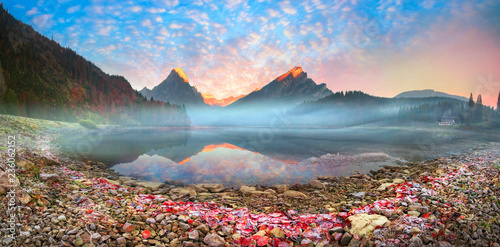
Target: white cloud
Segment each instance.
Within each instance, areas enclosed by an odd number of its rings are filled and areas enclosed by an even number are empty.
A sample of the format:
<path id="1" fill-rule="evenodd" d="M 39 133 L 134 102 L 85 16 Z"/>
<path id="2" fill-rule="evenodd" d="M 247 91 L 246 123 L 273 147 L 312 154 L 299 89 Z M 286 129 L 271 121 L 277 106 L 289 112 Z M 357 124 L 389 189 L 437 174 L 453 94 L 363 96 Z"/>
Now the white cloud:
<path id="1" fill-rule="evenodd" d="M 168 26 L 172 29 L 180 29 L 184 26 L 179 24 L 173 23 Z"/>
<path id="2" fill-rule="evenodd" d="M 44 14 L 36 16 L 32 19 L 32 23 L 39 29 L 47 29 L 51 27 L 55 24 L 55 21 L 52 19 L 53 15 L 51 14 Z"/>
<path id="3" fill-rule="evenodd" d="M 163 13 L 167 10 L 163 8 L 156 8 L 152 7 L 154 8 L 150 8 L 149 7 L 148 12 L 155 14 L 159 13 Z"/>
<path id="4" fill-rule="evenodd" d="M 177 6 L 179 3 L 179 1 L 177 0 L 163 0 L 163 2 L 166 6 L 173 7 Z"/>
<path id="5" fill-rule="evenodd" d="M 26 12 L 27 17 L 28 16 L 31 16 L 39 13 L 38 9 L 35 7 L 32 8 L 32 9 Z"/>
<path id="6" fill-rule="evenodd" d="M 281 2 L 280 5 L 282 9 L 283 12 L 287 14 L 294 15 L 297 13 L 297 10 L 291 6 L 289 1 L 283 1 L 285 2 Z"/>
<path id="7" fill-rule="evenodd" d="M 142 26 L 147 27 L 152 27 L 151 21 L 147 19 L 146 19 L 142 21 L 141 24 Z"/>
<path id="8" fill-rule="evenodd" d="M 279 11 L 272 9 L 268 9 L 268 12 L 271 17 L 277 17 L 279 15 Z"/>
<path id="9" fill-rule="evenodd" d="M 102 27 L 97 33 L 98 35 L 109 36 L 110 32 L 112 28 L 112 26 L 105 26 L 107 27 Z"/>
<path id="10" fill-rule="evenodd" d="M 130 11 L 134 12 L 135 13 L 140 12 L 142 9 L 142 7 L 137 5 L 136 6 L 132 6 L 130 9 Z"/>
<path id="11" fill-rule="evenodd" d="M 17 5 L 14 5 L 14 7 L 22 9 L 26 8 L 25 7 L 19 4 L 15 4 Z"/>
<path id="12" fill-rule="evenodd" d="M 71 14 L 76 12 L 80 10 L 81 9 L 81 5 L 77 5 L 75 6 L 69 7 L 66 11 L 66 13 Z"/>

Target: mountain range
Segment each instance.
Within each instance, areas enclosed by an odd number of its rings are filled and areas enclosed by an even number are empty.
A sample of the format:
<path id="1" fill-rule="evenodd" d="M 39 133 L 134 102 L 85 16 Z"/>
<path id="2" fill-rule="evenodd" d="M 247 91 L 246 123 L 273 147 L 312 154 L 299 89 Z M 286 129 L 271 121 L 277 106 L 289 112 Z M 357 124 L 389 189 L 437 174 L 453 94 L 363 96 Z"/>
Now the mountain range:
<path id="1" fill-rule="evenodd" d="M 395 117 L 402 109 L 411 115 L 414 108 L 424 105 L 441 105 L 435 109 L 436 120 L 441 115 L 451 115 L 454 111 L 463 115 L 462 119 L 468 118 L 463 103 L 467 98 L 430 90 L 418 90 L 401 93 L 394 98 L 386 98 L 371 96 L 360 92 L 332 93 L 324 83 L 317 84 L 298 66 L 277 77 L 266 85 L 246 95 L 235 96 L 219 100 L 209 93 L 200 93 L 195 86 L 191 85 L 186 74 L 180 67 L 174 68 L 164 80 L 152 89 L 144 88 L 139 92 L 134 90 L 124 77 L 106 74 L 98 67 L 69 48 L 63 48 L 56 42 L 41 35 L 30 26 L 18 21 L 4 9 L 0 3 L 0 113 L 65 121 L 75 121 L 86 118 L 101 122 L 125 124 L 163 126 L 212 125 L 224 126 L 229 125 L 262 126 L 285 121 L 304 124 L 339 125 L 370 122 L 385 116 Z M 451 102 L 455 104 L 445 112 L 447 106 L 444 102 Z"/>

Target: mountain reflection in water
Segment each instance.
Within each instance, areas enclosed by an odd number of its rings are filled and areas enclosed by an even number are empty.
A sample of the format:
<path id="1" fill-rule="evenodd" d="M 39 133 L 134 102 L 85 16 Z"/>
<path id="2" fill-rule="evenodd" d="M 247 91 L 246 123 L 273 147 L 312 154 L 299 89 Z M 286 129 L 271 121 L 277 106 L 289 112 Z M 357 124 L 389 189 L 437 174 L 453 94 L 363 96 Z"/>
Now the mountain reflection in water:
<path id="1" fill-rule="evenodd" d="M 264 185 L 304 183 L 319 176 L 343 176 L 358 172 L 365 173 L 385 165 L 394 165 L 405 159 L 426 159 L 446 155 L 458 154 L 464 151 L 470 150 L 471 146 L 480 142 L 491 141 L 472 133 L 446 130 L 390 128 L 365 128 L 328 129 L 304 129 L 274 130 L 255 128 L 162 129 L 128 129 L 96 132 L 90 135 L 69 137 L 58 141 L 66 151 L 79 155 L 83 158 L 107 163 L 121 175 L 138 177 L 145 180 L 162 182 L 172 180 L 186 184 L 207 183 L 221 183 L 231 186 L 260 184 Z"/>

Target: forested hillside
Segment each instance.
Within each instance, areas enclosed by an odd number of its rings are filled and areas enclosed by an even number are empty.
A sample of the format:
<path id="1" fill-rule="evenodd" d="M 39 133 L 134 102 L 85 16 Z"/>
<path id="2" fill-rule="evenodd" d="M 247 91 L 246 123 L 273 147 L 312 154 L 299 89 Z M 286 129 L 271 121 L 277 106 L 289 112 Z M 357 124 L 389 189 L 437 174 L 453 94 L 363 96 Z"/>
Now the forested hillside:
<path id="1" fill-rule="evenodd" d="M 184 107 L 155 101 L 149 101 L 143 96 L 132 88 L 129 82 L 123 76 L 109 75 L 71 49 L 61 47 L 58 43 L 43 36 L 37 32 L 30 26 L 18 21 L 0 5 L 0 109 L 2 113 L 38 118 L 66 121 L 75 121 L 79 119 L 91 119 L 95 121 L 112 123 L 171 126 L 182 126 L 189 125 L 189 118 Z"/>

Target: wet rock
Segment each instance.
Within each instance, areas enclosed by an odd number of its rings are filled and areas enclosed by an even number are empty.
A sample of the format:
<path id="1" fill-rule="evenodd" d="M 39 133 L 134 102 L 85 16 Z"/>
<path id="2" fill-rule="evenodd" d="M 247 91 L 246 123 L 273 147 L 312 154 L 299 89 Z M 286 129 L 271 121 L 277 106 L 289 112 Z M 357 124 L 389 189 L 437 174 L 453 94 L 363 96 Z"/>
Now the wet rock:
<path id="1" fill-rule="evenodd" d="M 365 213 L 363 213 L 354 215 L 348 217 L 348 219 L 351 223 L 351 228 L 349 232 L 358 236 L 362 238 L 374 231 L 375 227 L 384 225 L 388 221 L 387 217 L 380 215 L 375 214 L 371 215 L 369 215 Z"/>
<path id="2" fill-rule="evenodd" d="M 204 243 L 211 247 L 220 247 L 225 245 L 225 241 L 223 238 L 216 234 L 208 234 L 204 239 Z"/>

